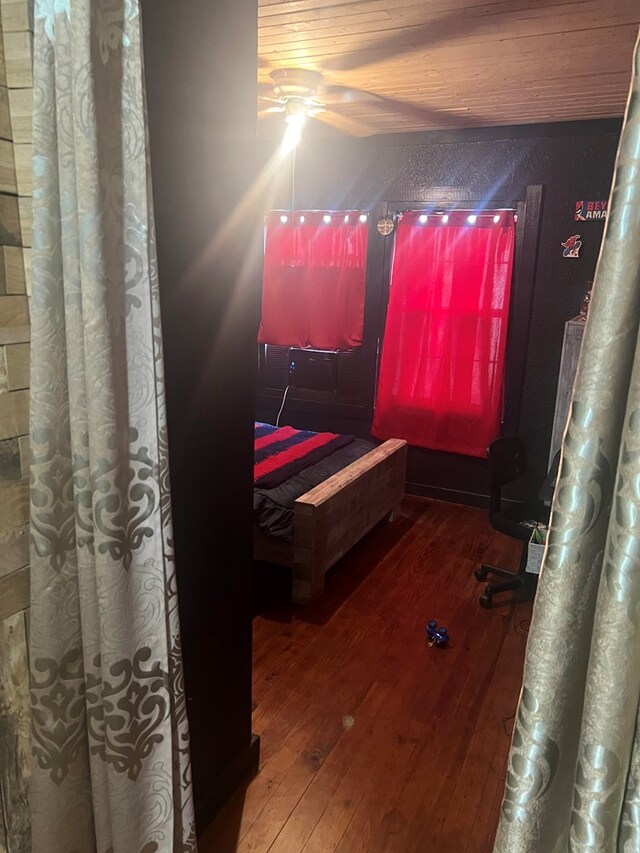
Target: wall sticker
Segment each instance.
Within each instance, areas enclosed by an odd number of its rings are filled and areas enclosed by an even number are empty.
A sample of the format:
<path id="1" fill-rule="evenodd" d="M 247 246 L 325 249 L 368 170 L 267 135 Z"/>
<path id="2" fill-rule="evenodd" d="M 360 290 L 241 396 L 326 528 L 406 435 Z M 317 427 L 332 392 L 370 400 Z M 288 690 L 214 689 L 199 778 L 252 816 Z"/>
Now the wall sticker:
<path id="1" fill-rule="evenodd" d="M 579 234 L 575 234 L 560 244 L 563 248 L 563 258 L 578 258 L 582 242 Z"/>
<path id="2" fill-rule="evenodd" d="M 580 200 L 575 202 L 575 221 L 584 221 L 597 219 L 602 220 L 606 219 L 608 207 L 608 200 Z"/>

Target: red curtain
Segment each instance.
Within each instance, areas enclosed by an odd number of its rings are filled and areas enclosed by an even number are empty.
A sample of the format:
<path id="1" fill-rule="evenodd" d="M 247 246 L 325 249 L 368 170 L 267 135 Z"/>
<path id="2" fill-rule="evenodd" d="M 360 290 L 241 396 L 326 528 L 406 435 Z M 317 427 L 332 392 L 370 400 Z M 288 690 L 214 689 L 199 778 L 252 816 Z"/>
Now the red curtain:
<path id="1" fill-rule="evenodd" d="M 262 299 L 262 315 L 258 342 L 272 345 L 310 347 L 321 349 L 347 350 L 362 344 L 368 225 L 366 215 L 358 211 L 298 211 L 293 215 L 274 211 L 268 216 L 266 231 Z"/>
<path id="2" fill-rule="evenodd" d="M 484 211 L 476 216 L 469 211 L 452 211 L 446 216 L 412 211 L 403 214 L 397 228 L 390 293 L 372 433 L 380 438 L 401 437 L 413 445 L 479 457 L 485 456 L 487 446 L 500 434 L 504 363 L 515 236 L 514 214 L 510 211 Z"/>

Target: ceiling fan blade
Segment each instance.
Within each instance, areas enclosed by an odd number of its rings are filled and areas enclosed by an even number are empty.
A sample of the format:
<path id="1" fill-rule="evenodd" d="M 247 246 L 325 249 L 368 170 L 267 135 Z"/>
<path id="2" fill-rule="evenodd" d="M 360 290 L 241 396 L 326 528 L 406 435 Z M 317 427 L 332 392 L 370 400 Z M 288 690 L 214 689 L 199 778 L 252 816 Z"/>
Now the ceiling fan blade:
<path id="1" fill-rule="evenodd" d="M 335 84 L 322 84 L 319 95 L 325 103 L 330 104 L 351 103 L 360 102 L 364 100 L 379 100 L 380 96 L 366 90 Z"/>
<path id="2" fill-rule="evenodd" d="M 467 11 L 463 15 L 459 9 L 447 12 L 431 22 L 414 26 L 407 26 L 393 31 L 393 35 L 381 38 L 360 49 L 327 61 L 323 64 L 328 70 L 337 71 L 354 70 L 392 58 L 398 57 L 412 51 L 418 51 L 451 39 L 457 39 L 472 34 L 486 24 L 495 25 L 499 22 L 502 26 L 514 15 L 522 15 L 521 4 L 514 4 L 515 8 L 505 8 L 501 5 L 500 11 L 490 16 L 483 10 L 487 7 L 479 6 L 477 14 Z M 551 7 L 557 5 L 556 0 L 532 0 L 527 4 L 530 9 Z"/>
<path id="3" fill-rule="evenodd" d="M 367 125 L 360 121 L 331 110 L 328 110 L 317 113 L 314 118 L 318 119 L 324 123 L 329 125 L 335 129 L 352 136 L 364 137 L 372 135 L 373 131 Z"/>
<path id="4" fill-rule="evenodd" d="M 258 101 L 261 102 L 275 104 L 279 105 L 283 110 L 286 105 L 286 101 L 282 99 L 277 98 L 268 96 L 262 96 L 262 95 L 258 97 Z"/>
<path id="5" fill-rule="evenodd" d="M 439 110 L 438 108 L 415 104 L 386 96 L 378 96 L 378 105 L 384 108 L 389 112 L 398 115 L 413 117 L 423 125 L 434 124 L 441 126 L 463 126 L 469 123 L 477 125 L 489 126 L 496 123 L 485 117 L 469 111 Z"/>

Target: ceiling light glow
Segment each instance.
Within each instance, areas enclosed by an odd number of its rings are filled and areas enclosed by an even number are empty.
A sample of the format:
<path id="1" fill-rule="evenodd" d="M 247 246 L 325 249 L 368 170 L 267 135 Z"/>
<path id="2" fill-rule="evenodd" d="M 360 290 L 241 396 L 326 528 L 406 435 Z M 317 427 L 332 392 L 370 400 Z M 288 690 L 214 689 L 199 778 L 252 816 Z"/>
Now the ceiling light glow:
<path id="1" fill-rule="evenodd" d="M 473 214 L 468 216 L 468 221 L 470 224 L 474 224 L 477 220 L 477 216 Z"/>
<path id="2" fill-rule="evenodd" d="M 449 218 L 448 214 L 446 214 L 442 216 L 442 223 L 445 224 L 448 222 Z"/>
<path id="3" fill-rule="evenodd" d="M 365 222 L 367 221 L 367 215 L 365 214 L 361 214 L 359 217 L 359 221 L 364 223 Z"/>
<path id="4" fill-rule="evenodd" d="M 493 222 L 497 224 L 498 223 L 500 222 L 500 217 L 499 215 L 495 215 L 493 218 Z"/>
<path id="5" fill-rule="evenodd" d="M 280 221 L 283 225 L 284 224 L 288 221 L 288 217 L 284 214 L 280 216 Z"/>
<path id="6" fill-rule="evenodd" d="M 306 117 L 304 109 L 292 111 L 289 111 L 290 104 L 287 107 L 287 113 L 285 117 L 286 127 L 285 133 L 283 139 L 282 146 L 285 151 L 290 151 L 294 149 L 300 141 L 302 132 Z"/>
<path id="7" fill-rule="evenodd" d="M 323 221 L 327 224 L 331 222 L 331 217 L 329 214 L 325 214 L 323 217 Z"/>
<path id="8" fill-rule="evenodd" d="M 423 214 L 419 216 L 419 222 L 423 224 L 427 222 L 428 220 L 428 216 L 425 214 Z"/>

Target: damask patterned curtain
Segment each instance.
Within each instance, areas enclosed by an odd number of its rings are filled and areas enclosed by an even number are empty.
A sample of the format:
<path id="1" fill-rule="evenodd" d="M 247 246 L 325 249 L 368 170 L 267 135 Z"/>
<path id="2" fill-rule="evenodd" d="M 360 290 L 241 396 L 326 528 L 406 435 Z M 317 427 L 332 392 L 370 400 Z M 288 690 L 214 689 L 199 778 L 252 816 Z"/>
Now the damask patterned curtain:
<path id="1" fill-rule="evenodd" d="M 511 750 L 502 816 L 494 850 L 500 853 L 615 853 L 633 853 L 640 850 L 640 733 L 638 723 L 640 684 L 640 48 L 640 41 L 635 53 L 635 74 L 619 149 L 610 208 L 583 344 L 552 514 L 551 529 L 537 595 L 527 651 L 524 681 Z"/>
<path id="2" fill-rule="evenodd" d="M 33 853 L 169 853 L 195 850 L 186 713 L 183 689 L 171 527 L 159 305 L 145 114 L 141 29 L 138 0 L 36 0 L 34 50 L 34 189 L 31 387 L 31 547 L 32 591 L 30 653 L 33 722 L 32 813 Z"/>

